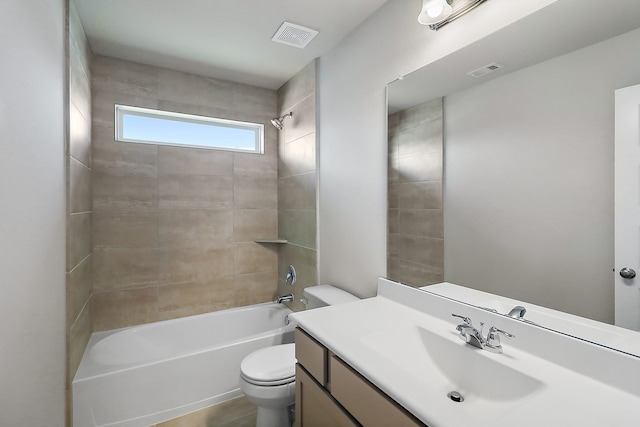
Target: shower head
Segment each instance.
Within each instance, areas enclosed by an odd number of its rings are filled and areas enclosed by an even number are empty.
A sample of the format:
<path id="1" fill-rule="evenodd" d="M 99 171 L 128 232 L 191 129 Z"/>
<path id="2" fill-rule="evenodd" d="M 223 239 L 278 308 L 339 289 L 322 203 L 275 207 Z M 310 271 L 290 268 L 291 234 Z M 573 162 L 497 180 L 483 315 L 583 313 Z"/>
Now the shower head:
<path id="1" fill-rule="evenodd" d="M 283 130 L 284 126 L 283 125 L 283 120 L 287 117 L 292 117 L 294 113 L 290 112 L 278 118 L 271 119 L 271 122 L 275 128 L 276 127 L 279 130 Z"/>

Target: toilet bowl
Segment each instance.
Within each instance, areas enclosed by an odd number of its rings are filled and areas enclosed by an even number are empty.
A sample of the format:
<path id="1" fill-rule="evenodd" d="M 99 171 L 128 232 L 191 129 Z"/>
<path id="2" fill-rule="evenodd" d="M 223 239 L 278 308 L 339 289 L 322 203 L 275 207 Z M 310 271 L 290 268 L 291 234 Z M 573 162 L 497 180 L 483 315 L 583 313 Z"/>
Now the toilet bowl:
<path id="1" fill-rule="evenodd" d="M 241 364 L 241 375 L 240 388 L 250 401 L 258 407 L 256 427 L 282 427 L 291 425 L 289 407 L 295 403 L 295 344 L 285 344 L 265 348 L 255 351 L 244 358 Z"/>
<path id="2" fill-rule="evenodd" d="M 249 400 L 258 407 L 257 414 L 256 427 L 290 427 L 293 421 L 290 416 L 291 408 L 295 401 L 295 344 L 283 344 L 257 350 L 244 358 L 241 364 L 240 388 Z M 356 301 L 358 298 L 347 292 L 329 285 L 319 285 L 303 289 L 304 301 L 307 309 Z"/>

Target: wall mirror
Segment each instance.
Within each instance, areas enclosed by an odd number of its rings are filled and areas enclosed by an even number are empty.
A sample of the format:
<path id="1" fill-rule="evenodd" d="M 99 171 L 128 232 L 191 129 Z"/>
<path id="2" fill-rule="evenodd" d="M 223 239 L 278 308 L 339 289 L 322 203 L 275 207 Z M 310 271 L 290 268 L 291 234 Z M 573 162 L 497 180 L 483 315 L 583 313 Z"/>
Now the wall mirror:
<path id="1" fill-rule="evenodd" d="M 612 327 L 615 315 L 614 291 L 616 276 L 614 257 L 614 94 L 617 89 L 640 84 L 640 2 L 622 0 L 617 11 L 602 15 L 595 2 L 558 1 L 460 50 L 388 84 L 389 139 L 389 197 L 388 276 L 393 280 L 421 287 L 441 280 L 601 322 L 603 330 L 619 330 L 622 338 L 613 344 L 593 337 L 581 337 L 640 357 L 640 335 Z M 434 167 L 430 172 L 415 173 L 397 147 L 412 138 L 403 134 L 402 115 L 410 118 L 413 112 L 428 110 L 432 125 L 426 133 L 433 137 L 439 119 L 441 123 L 442 154 L 422 158 Z M 416 176 L 431 186 L 431 205 L 425 206 L 426 196 L 407 185 Z M 464 19 L 457 25 L 447 26 L 439 31 L 461 31 Z M 407 156 L 419 154 L 414 145 L 404 149 Z M 431 238 L 431 245 L 424 249 L 416 243 Z M 441 106 L 441 116 L 433 113 L 434 105 Z M 400 182 L 407 188 L 399 190 L 391 188 Z M 423 227 L 417 231 L 407 217 Z M 441 221 L 437 219 L 438 206 L 443 212 Z M 405 277 L 397 277 L 401 264 Z M 431 216 L 427 236 L 424 227 Z M 442 225 L 438 237 L 438 220 Z M 640 291 L 636 301 L 640 308 Z"/>

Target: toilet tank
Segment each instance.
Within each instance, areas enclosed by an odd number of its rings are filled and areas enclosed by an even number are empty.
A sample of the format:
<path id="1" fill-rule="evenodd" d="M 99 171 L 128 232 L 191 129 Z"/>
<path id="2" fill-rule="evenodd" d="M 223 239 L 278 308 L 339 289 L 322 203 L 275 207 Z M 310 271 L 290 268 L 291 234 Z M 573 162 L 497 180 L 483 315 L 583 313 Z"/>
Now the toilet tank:
<path id="1" fill-rule="evenodd" d="M 332 305 L 336 305 L 359 300 L 359 298 L 343 290 L 330 285 L 318 285 L 314 286 L 308 287 L 303 290 L 303 294 L 306 300 L 306 309 L 312 309 Z"/>

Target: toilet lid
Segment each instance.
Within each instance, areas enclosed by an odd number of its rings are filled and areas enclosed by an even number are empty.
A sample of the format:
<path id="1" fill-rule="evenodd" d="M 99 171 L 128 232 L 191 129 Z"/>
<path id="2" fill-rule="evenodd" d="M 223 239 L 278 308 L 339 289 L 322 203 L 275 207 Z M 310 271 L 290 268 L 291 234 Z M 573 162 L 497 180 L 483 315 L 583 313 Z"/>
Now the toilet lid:
<path id="1" fill-rule="evenodd" d="M 244 379 L 251 383 L 261 385 L 278 385 L 293 381 L 295 378 L 295 344 L 286 344 L 263 348 L 248 355 L 241 363 L 241 372 Z"/>

